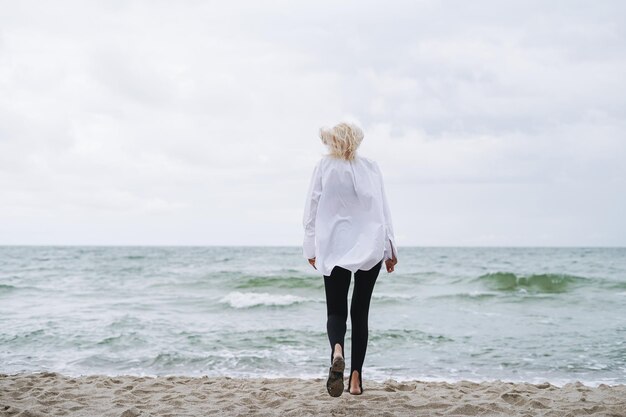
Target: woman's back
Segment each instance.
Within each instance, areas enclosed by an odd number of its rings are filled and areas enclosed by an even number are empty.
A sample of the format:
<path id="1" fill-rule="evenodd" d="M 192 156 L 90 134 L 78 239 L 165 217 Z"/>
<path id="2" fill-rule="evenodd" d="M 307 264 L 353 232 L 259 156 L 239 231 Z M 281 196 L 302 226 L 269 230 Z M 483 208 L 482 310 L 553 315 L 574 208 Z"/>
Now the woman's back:
<path id="1" fill-rule="evenodd" d="M 304 256 L 308 258 L 316 257 L 316 268 L 325 275 L 329 275 L 334 266 L 340 266 L 353 272 L 359 269 L 369 269 L 383 259 L 384 255 L 389 251 L 391 244 L 385 245 L 389 239 L 395 244 L 381 173 L 376 161 L 355 154 L 354 159 L 348 160 L 330 156 L 324 156 L 315 167 L 310 186 L 303 220 L 305 228 Z"/>
<path id="2" fill-rule="evenodd" d="M 367 158 L 359 156 L 350 161 L 327 156 L 322 159 L 322 186 L 325 191 L 323 198 L 327 200 L 329 205 L 334 205 L 339 213 L 344 213 L 348 215 L 358 215 L 372 208 L 372 199 L 378 196 L 377 191 L 380 187 L 380 182 L 374 162 Z"/>

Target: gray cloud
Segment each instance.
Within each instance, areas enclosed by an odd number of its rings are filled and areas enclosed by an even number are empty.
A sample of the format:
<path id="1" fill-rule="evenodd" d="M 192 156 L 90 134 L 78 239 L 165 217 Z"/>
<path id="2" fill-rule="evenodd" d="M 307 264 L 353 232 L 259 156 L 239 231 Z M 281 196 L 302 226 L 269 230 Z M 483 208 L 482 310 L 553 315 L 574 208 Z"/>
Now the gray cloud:
<path id="1" fill-rule="evenodd" d="M 626 34 L 621 19 L 626 7 L 619 1 L 593 2 L 400 1 L 390 2 L 238 2 L 227 5 L 213 2 L 63 2 L 3 2 L 0 32 L 0 243 L 213 244 L 300 244 L 304 195 L 314 161 L 325 151 L 317 138 L 317 128 L 348 118 L 361 124 L 367 135 L 360 152 L 378 160 L 384 172 L 400 245 L 626 245 L 624 181 L 626 177 L 625 111 Z"/>

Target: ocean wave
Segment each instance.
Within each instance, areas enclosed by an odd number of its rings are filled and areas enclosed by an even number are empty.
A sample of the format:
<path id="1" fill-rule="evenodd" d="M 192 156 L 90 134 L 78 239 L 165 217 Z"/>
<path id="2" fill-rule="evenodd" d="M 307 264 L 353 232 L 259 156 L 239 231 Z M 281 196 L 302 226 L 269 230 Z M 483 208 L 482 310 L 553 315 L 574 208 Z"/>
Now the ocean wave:
<path id="1" fill-rule="evenodd" d="M 611 289 L 626 289 L 626 282 L 620 282 L 610 281 L 607 285 L 608 288 Z"/>
<path id="2" fill-rule="evenodd" d="M 178 352 L 162 352 L 157 355 L 153 358 L 149 359 L 148 367 L 166 367 L 164 368 L 174 367 L 182 365 L 188 365 L 201 364 L 207 362 L 207 358 L 201 355 L 195 356 Z"/>
<path id="3" fill-rule="evenodd" d="M 411 300 L 415 298 L 415 295 L 401 294 L 379 293 L 378 293 L 374 292 L 371 297 L 376 300 L 385 301 Z"/>
<path id="4" fill-rule="evenodd" d="M 133 260 L 142 260 L 148 258 L 144 255 L 128 255 L 124 257 L 124 259 Z"/>
<path id="5" fill-rule="evenodd" d="M 146 340 L 140 333 L 136 332 L 132 332 L 128 334 L 123 334 L 113 335 L 106 337 L 102 339 L 95 344 L 98 346 L 121 347 L 135 347 L 146 344 Z"/>
<path id="6" fill-rule="evenodd" d="M 15 290 L 19 288 L 12 285 L 6 284 L 0 284 L 0 294 L 7 293 L 14 291 Z"/>
<path id="7" fill-rule="evenodd" d="M 30 291 L 40 291 L 41 289 L 37 287 L 33 286 L 17 286 L 9 284 L 0 284 L 0 295 L 14 293 L 12 292 L 19 291 L 27 290 Z"/>
<path id="8" fill-rule="evenodd" d="M 383 341 L 393 341 L 393 343 L 397 343 L 398 341 L 409 342 L 422 342 L 428 344 L 436 344 L 455 341 L 452 338 L 442 335 L 430 333 L 414 329 L 389 329 L 376 331 L 378 330 L 370 330 L 369 340 L 376 344 L 378 344 Z"/>
<path id="9" fill-rule="evenodd" d="M 0 343 L 4 346 L 11 346 L 15 347 L 28 346 L 32 345 L 32 344 L 41 342 L 47 337 L 45 329 L 37 329 L 14 334 L 0 334 Z"/>
<path id="10" fill-rule="evenodd" d="M 227 304 L 231 307 L 239 309 L 260 306 L 287 306 L 310 301 L 310 299 L 294 295 L 288 294 L 255 293 L 249 292 L 231 292 L 220 299 L 220 302 Z"/>
<path id="11" fill-rule="evenodd" d="M 236 285 L 236 288 L 257 288 L 261 287 L 282 288 L 304 288 L 319 289 L 323 288 L 323 282 L 321 279 L 317 280 L 310 277 L 278 276 L 256 276 L 247 279 L 243 282 Z"/>
<path id="12" fill-rule="evenodd" d="M 433 299 L 448 299 L 473 300 L 479 300 L 490 299 L 498 296 L 498 293 L 477 291 L 471 291 L 469 292 L 462 292 L 451 294 L 436 295 L 428 298 Z"/>
<path id="13" fill-rule="evenodd" d="M 484 284 L 490 289 L 498 291 L 511 291 L 522 290 L 535 292 L 552 293 L 561 293 L 570 290 L 574 285 L 583 283 L 587 278 L 564 274 L 534 274 L 527 276 L 519 276 L 510 272 L 497 272 L 485 274 L 480 276 L 475 280 Z"/>

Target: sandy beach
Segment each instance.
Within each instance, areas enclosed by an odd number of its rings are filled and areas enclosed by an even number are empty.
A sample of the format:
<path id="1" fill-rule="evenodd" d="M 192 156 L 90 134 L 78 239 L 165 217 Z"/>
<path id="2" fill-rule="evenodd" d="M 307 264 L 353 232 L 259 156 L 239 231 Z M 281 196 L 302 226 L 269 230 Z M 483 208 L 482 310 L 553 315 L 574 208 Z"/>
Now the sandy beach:
<path id="1" fill-rule="evenodd" d="M 0 415 L 4 417 L 72 416 L 101 416 L 122 417 L 155 416 L 343 416 L 549 416 L 558 417 L 587 415 L 600 416 L 626 416 L 626 385 L 589 387 L 579 383 L 570 383 L 560 387 L 549 384 L 516 383 L 497 381 L 479 383 L 467 381 L 453 383 L 416 381 L 402 382 L 391 380 L 380 382 L 364 381 L 364 394 L 358 397 L 345 392 L 341 397 L 333 398 L 326 393 L 324 379 L 267 378 L 193 377 L 176 376 L 166 377 L 142 377 L 130 376 L 112 377 L 95 375 L 72 378 L 56 373 L 33 373 L 12 375 L 0 374 Z"/>

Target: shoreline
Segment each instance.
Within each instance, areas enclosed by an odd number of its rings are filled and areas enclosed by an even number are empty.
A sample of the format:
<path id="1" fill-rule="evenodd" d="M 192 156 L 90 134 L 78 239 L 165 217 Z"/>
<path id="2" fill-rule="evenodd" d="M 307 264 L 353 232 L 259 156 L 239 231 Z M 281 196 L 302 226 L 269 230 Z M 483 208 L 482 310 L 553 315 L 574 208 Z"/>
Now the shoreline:
<path id="1" fill-rule="evenodd" d="M 223 373 L 222 374 L 180 373 L 155 374 L 149 373 L 120 373 L 116 372 L 110 373 L 101 372 L 97 373 L 81 373 L 62 371 L 40 370 L 22 370 L 17 372 L 7 371 L 0 371 L 0 377 L 26 376 L 44 374 L 55 374 L 74 379 L 96 376 L 110 378 L 168 378 L 172 377 L 189 378 L 206 378 L 215 379 L 222 378 L 246 380 L 275 380 L 279 379 L 290 380 L 317 381 L 327 378 L 322 373 L 294 375 L 286 374 L 273 374 L 269 373 L 264 375 Z M 605 380 L 559 379 L 541 378 L 537 377 L 532 379 L 484 378 L 465 378 L 461 376 L 456 378 L 423 376 L 415 377 L 394 376 L 392 375 L 382 378 L 378 375 L 373 377 L 369 374 L 366 378 L 368 382 L 383 384 L 389 381 L 400 383 L 410 383 L 414 382 L 427 383 L 440 383 L 457 384 L 463 382 L 467 382 L 479 384 L 496 382 L 503 383 L 541 385 L 546 384 L 559 388 L 569 384 L 581 384 L 588 388 L 597 388 L 601 386 L 615 387 L 626 386 L 626 382 L 610 382 Z"/>
<path id="2" fill-rule="evenodd" d="M 71 417 L 88 415 L 124 417 L 155 416 L 197 416 L 206 415 L 229 416 L 260 415 L 267 416 L 346 415 L 353 413 L 363 416 L 476 416 L 480 415 L 525 416 L 571 416 L 575 415 L 626 416 L 626 384 L 591 387 L 579 382 L 569 382 L 560 387 L 549 383 L 507 382 L 498 380 L 478 382 L 463 380 L 457 382 L 409 381 L 389 379 L 383 382 L 363 380 L 363 395 L 352 395 L 344 391 L 341 397 L 335 398 L 329 396 L 325 388 L 325 378 L 282 378 L 211 376 L 192 377 L 186 376 L 122 376 L 88 375 L 72 377 L 55 372 L 32 372 L 34 373 L 0 374 L 0 417 L 14 417 L 62 415 Z"/>

